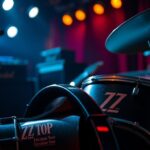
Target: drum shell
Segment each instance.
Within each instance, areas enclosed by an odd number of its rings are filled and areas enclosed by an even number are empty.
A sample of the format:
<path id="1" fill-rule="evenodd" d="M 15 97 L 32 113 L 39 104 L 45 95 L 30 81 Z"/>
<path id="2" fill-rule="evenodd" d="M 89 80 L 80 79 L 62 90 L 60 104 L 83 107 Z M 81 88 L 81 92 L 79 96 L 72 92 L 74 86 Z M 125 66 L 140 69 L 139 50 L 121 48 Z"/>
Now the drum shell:
<path id="1" fill-rule="evenodd" d="M 140 79 L 140 82 L 138 78 L 134 78 L 119 76 L 103 76 L 105 77 L 99 76 L 93 76 L 84 81 L 82 85 L 83 90 L 89 94 L 97 103 L 102 110 L 107 114 L 112 117 L 114 117 L 128 120 L 139 123 L 140 125 L 149 130 L 150 130 L 150 117 L 149 119 L 150 111 L 149 107 L 150 105 L 150 83 L 149 81 Z"/>
<path id="2" fill-rule="evenodd" d="M 15 145 L 18 145 L 19 149 L 24 150 L 41 150 L 39 149 L 46 150 L 61 150 L 62 148 L 66 150 L 70 150 L 70 149 L 74 150 L 78 150 L 80 149 L 79 138 L 79 123 L 80 117 L 76 116 L 70 116 L 63 118 L 58 120 L 58 119 L 37 120 L 30 121 L 24 122 L 19 122 L 16 124 L 10 122 L 11 118 L 9 120 L 6 118 L 1 118 L 0 123 L 0 150 L 18 150 L 17 146 Z"/>

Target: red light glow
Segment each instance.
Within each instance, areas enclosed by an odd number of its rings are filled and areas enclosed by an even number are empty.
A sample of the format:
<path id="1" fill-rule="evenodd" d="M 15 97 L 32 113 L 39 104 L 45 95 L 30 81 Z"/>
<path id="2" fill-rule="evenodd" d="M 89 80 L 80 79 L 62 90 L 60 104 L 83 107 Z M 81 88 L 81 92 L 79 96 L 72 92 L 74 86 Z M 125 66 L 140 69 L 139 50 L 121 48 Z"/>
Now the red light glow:
<path id="1" fill-rule="evenodd" d="M 104 133 L 109 132 L 109 128 L 106 126 L 97 126 L 96 128 L 98 132 L 103 132 Z"/>

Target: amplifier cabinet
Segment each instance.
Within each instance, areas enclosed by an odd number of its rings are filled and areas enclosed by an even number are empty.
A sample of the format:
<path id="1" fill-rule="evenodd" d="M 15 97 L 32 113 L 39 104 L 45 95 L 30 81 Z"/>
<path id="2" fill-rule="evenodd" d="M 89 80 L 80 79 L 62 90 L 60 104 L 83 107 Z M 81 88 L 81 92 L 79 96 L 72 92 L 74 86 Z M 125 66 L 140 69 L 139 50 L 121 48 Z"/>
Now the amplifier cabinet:
<path id="1" fill-rule="evenodd" d="M 12 81 L 5 80 L 7 81 L 0 81 L 0 117 L 18 116 L 20 117 L 23 116 L 26 106 L 26 105 L 35 93 L 36 88 L 36 84 L 35 80 L 21 81 L 10 80 Z"/>
<path id="2" fill-rule="evenodd" d="M 38 76 L 39 82 L 39 87 L 41 88 L 48 85 L 53 84 L 67 84 L 69 83 L 76 77 L 81 73 L 82 73 L 86 66 L 85 64 L 71 63 L 66 62 L 68 61 L 62 60 L 56 60 L 58 61 L 50 62 L 49 62 L 38 64 L 37 69 Z"/>

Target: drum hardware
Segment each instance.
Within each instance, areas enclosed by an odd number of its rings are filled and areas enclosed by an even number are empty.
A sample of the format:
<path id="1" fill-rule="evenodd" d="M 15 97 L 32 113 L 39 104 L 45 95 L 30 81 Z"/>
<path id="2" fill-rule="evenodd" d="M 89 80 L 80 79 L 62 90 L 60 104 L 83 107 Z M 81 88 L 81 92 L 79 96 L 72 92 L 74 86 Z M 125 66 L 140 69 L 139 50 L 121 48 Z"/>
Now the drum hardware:
<path id="1" fill-rule="evenodd" d="M 13 117 L 14 129 L 15 134 L 16 146 L 16 150 L 19 150 L 19 137 L 18 134 L 19 136 L 18 129 L 17 121 L 16 117 Z"/>
<path id="2" fill-rule="evenodd" d="M 132 93 L 133 96 L 137 96 L 139 93 L 139 87 L 140 77 L 139 80 L 137 82 L 136 86 L 133 88 Z"/>
<path id="3" fill-rule="evenodd" d="M 115 118 L 113 118 L 112 125 L 113 128 L 117 137 L 118 141 L 120 145 L 120 149 L 123 150 L 131 150 L 138 149 L 149 150 L 150 144 L 150 132 L 146 130 L 140 126 L 135 122 L 133 122 L 121 119 Z M 128 146 L 129 144 L 130 146 L 130 147 Z M 126 131 L 128 132 L 125 132 Z M 124 142 L 125 141 L 127 142 Z"/>
<path id="4" fill-rule="evenodd" d="M 18 129 L 17 118 L 14 116 L 10 117 L 7 117 L 2 119 L 1 117 L 0 120 L 0 125 L 5 124 L 12 123 L 13 125 L 12 129 L 13 127 L 13 132 L 14 132 L 12 137 L 7 138 L 5 137 L 4 139 L 0 139 L 0 143 L 8 141 L 15 140 L 16 142 L 15 141 L 15 146 L 16 150 L 19 150 L 19 138 L 18 134 L 19 136 Z M 1 150 L 1 146 L 0 148 Z"/>
<path id="5" fill-rule="evenodd" d="M 137 122 L 133 122 L 134 125 L 138 125 L 139 127 L 139 123 Z"/>

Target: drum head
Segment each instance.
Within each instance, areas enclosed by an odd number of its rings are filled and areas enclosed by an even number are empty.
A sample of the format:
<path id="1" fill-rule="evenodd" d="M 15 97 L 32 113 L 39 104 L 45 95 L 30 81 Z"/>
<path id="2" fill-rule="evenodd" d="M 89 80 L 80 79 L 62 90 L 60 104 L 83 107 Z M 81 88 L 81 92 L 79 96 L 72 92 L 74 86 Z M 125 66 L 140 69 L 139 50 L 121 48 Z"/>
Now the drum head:
<path id="1" fill-rule="evenodd" d="M 97 103 L 102 110 L 107 114 L 112 117 L 120 118 L 128 120 L 139 123 L 140 125 L 149 130 L 150 130 L 150 118 L 149 120 L 150 110 L 149 108 L 150 104 L 150 81 L 145 79 L 140 79 L 135 77 L 115 76 L 92 76 L 83 82 L 82 86 L 83 90 L 89 94 Z"/>

